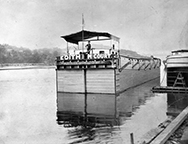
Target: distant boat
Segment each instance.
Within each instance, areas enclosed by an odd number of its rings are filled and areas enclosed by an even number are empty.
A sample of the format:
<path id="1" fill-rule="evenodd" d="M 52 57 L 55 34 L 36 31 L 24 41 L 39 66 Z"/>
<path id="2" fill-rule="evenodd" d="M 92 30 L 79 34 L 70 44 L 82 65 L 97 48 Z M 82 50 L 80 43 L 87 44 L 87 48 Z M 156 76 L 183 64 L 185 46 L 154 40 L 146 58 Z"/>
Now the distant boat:
<path id="1" fill-rule="evenodd" d="M 150 57 L 134 57 L 123 54 L 121 54 L 120 49 L 119 38 L 106 32 L 96 32 L 83 30 L 69 35 L 61 36 L 63 38 L 67 41 L 67 54 L 62 56 L 57 57 L 56 62 L 57 69 L 56 67 L 57 90 L 58 92 L 79 93 L 101 93 L 114 94 L 123 92 L 129 88 L 134 87 L 151 80 L 156 78 L 160 75 L 159 69 L 161 62 L 161 60 L 152 56 Z M 71 50 L 68 45 L 68 42 L 78 46 Z M 90 42 L 89 48 L 85 45 Z M 109 46 L 105 46 L 106 42 Z M 94 43 L 100 43 L 97 45 Z"/>

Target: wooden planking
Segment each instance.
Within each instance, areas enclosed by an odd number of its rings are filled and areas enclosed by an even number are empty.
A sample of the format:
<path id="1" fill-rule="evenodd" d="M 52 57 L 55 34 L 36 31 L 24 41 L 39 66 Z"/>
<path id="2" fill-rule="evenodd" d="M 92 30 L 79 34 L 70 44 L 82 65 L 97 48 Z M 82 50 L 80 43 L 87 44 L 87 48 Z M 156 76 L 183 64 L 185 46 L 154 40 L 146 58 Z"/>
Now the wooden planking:
<path id="1" fill-rule="evenodd" d="M 114 70 L 112 69 L 100 69 L 96 70 L 87 70 L 86 74 L 87 82 L 86 80 L 87 88 L 87 92 L 96 93 L 115 93 L 114 72 Z"/>
<path id="2" fill-rule="evenodd" d="M 118 69 L 116 69 L 115 72 L 115 89 L 116 93 L 119 93 L 120 91 L 120 73 Z"/>
<path id="3" fill-rule="evenodd" d="M 160 135 L 151 142 L 151 144 L 164 144 L 168 139 L 175 131 L 183 122 L 187 117 L 188 115 L 188 107 L 186 107 L 171 123 L 169 125 Z"/>
<path id="4" fill-rule="evenodd" d="M 115 116 L 115 109 L 116 111 L 115 102 L 115 94 L 110 95 L 108 94 L 87 94 L 87 113 L 98 115 L 108 115 Z"/>
<path id="5" fill-rule="evenodd" d="M 57 86 L 59 92 L 85 92 L 84 83 L 84 71 L 82 70 L 64 70 L 60 71 L 57 71 L 57 82 L 58 80 L 57 84 L 58 88 Z"/>
<path id="6" fill-rule="evenodd" d="M 64 111 L 64 112 L 68 111 L 68 112 L 70 111 L 78 113 L 79 112 L 84 113 L 85 107 L 85 94 L 71 93 L 66 93 L 58 92 L 57 95 L 57 110 L 61 112 Z"/>

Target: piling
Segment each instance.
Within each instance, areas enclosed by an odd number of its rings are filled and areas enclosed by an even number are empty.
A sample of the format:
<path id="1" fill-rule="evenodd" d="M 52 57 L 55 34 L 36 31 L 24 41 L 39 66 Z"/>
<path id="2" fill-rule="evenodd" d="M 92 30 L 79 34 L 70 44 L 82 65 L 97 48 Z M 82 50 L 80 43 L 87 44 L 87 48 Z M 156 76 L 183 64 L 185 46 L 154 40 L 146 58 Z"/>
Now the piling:
<path id="1" fill-rule="evenodd" d="M 134 137 L 133 133 L 130 133 L 130 136 L 131 144 L 134 144 Z"/>

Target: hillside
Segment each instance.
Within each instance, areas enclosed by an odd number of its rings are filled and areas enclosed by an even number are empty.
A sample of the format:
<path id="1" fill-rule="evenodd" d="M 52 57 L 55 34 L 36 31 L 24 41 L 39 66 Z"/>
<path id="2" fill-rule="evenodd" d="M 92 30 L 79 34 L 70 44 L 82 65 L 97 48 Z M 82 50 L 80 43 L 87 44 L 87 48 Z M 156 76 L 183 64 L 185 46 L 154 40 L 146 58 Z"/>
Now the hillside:
<path id="1" fill-rule="evenodd" d="M 0 64 L 7 63 L 43 63 L 47 65 L 51 64 L 50 65 L 55 63 L 55 58 L 58 56 L 62 55 L 62 49 L 58 48 L 47 48 L 31 50 L 27 48 L 19 48 L 14 46 L 6 45 L 8 44 L 1 45 L 0 43 Z"/>
<path id="2" fill-rule="evenodd" d="M 132 57 L 137 57 L 138 58 L 143 57 L 147 57 L 142 55 L 141 55 L 134 51 L 121 49 L 120 52 L 120 54 Z"/>

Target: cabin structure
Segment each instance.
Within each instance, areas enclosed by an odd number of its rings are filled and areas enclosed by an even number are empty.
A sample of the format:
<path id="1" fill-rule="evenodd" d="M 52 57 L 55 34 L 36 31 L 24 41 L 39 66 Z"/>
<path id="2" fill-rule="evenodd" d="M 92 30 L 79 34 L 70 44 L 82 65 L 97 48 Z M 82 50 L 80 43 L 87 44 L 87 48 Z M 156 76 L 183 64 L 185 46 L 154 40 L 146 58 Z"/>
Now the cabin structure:
<path id="1" fill-rule="evenodd" d="M 167 55 L 166 63 L 167 79 L 167 86 L 176 87 L 188 87 L 188 50 L 184 49 L 179 50 L 173 51 L 172 50 L 172 54 L 168 56 Z"/>

